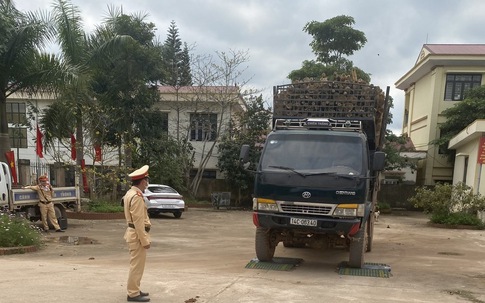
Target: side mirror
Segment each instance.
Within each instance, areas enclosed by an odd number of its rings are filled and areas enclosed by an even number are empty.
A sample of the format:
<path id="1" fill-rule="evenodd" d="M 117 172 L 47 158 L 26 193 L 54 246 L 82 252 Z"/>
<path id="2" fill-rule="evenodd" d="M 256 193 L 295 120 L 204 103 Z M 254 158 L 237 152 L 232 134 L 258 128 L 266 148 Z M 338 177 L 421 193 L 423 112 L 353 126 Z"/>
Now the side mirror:
<path id="1" fill-rule="evenodd" d="M 240 162 L 245 163 L 249 162 L 249 149 L 250 149 L 249 145 L 245 144 L 243 145 L 242 145 L 239 157 Z"/>
<path id="2" fill-rule="evenodd" d="M 373 156 L 372 166 L 372 170 L 376 171 L 380 171 L 384 170 L 385 166 L 385 161 L 386 155 L 384 152 L 380 151 L 376 151 Z"/>

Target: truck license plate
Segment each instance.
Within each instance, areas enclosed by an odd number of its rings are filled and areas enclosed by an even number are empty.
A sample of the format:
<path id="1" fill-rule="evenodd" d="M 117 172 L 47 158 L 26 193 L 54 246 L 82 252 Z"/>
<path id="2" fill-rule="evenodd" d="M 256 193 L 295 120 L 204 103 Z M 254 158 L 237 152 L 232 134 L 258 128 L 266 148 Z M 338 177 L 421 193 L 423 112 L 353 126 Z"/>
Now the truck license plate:
<path id="1" fill-rule="evenodd" d="M 308 219 L 294 218 L 290 218 L 290 224 L 295 225 L 306 226 L 310 226 L 314 227 L 317 226 L 317 220 L 313 219 Z"/>

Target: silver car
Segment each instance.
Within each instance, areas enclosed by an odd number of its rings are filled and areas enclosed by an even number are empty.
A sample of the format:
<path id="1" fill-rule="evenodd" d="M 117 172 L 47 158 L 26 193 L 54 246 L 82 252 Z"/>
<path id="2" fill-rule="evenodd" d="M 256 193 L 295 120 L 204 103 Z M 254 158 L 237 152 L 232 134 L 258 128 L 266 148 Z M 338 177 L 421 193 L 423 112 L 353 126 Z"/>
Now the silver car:
<path id="1" fill-rule="evenodd" d="M 183 199 L 183 196 L 170 186 L 157 184 L 149 184 L 148 188 L 144 192 L 145 201 L 149 215 L 156 215 L 162 213 L 173 213 L 175 218 L 181 218 L 182 213 L 185 209 L 185 203 Z"/>

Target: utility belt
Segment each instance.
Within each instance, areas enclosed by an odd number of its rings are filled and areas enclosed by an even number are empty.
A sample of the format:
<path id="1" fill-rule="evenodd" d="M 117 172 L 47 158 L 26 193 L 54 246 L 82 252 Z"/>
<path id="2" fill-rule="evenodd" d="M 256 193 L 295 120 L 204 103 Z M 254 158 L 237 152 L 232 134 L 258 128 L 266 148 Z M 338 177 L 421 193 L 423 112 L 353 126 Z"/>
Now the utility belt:
<path id="1" fill-rule="evenodd" d="M 135 228 L 135 225 L 131 223 L 128 223 L 128 227 L 133 228 Z M 149 226 L 145 226 L 145 231 L 148 232 L 150 231 L 150 227 Z"/>
<path id="2" fill-rule="evenodd" d="M 43 201 L 39 201 L 40 203 L 45 204 L 49 204 L 52 202 L 50 201 L 46 201 L 48 202 Z"/>

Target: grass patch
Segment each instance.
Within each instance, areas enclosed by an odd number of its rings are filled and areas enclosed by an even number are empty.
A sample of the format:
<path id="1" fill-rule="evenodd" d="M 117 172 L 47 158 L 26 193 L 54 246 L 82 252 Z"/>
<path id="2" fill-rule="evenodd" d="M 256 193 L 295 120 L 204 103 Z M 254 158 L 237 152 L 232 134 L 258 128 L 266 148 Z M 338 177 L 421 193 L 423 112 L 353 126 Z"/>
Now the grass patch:
<path id="1" fill-rule="evenodd" d="M 0 247 L 13 247 L 34 246 L 39 247 L 42 243 L 42 239 L 41 230 L 35 226 L 28 220 L 22 217 L 16 216 L 12 214 L 5 212 L 0 212 Z"/>
<path id="2" fill-rule="evenodd" d="M 431 214 L 430 221 L 433 223 L 438 224 L 453 225 L 451 226 L 458 225 L 467 225 L 474 226 L 480 229 L 485 229 L 485 224 L 475 215 L 464 213 L 458 212 L 460 213 L 438 214 Z"/>
<path id="3" fill-rule="evenodd" d="M 90 212 L 105 213 L 116 213 L 123 212 L 124 210 L 122 206 L 118 203 L 110 201 L 102 200 L 94 200 L 89 202 L 88 202 L 86 206 L 86 211 Z"/>

